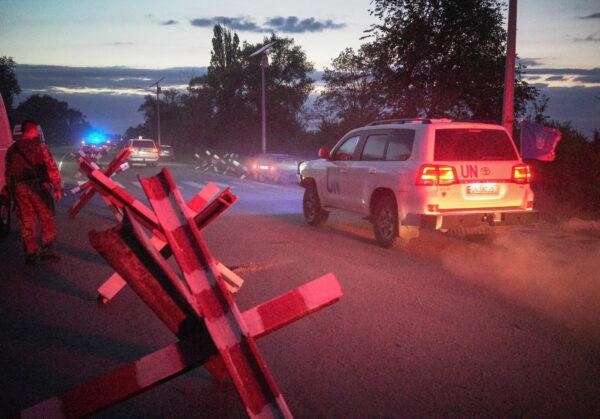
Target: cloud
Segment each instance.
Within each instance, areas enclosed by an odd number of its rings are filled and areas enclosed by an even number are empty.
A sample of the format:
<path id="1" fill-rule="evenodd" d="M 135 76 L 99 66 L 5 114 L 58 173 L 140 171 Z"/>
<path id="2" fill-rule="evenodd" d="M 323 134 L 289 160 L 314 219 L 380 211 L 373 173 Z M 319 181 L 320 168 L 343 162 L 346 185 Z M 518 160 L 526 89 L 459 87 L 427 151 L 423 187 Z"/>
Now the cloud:
<path id="1" fill-rule="evenodd" d="M 247 32 L 266 32 L 261 28 L 256 23 L 251 20 L 245 18 L 239 17 L 231 17 L 217 16 L 212 18 L 197 18 L 190 21 L 192 26 L 201 27 L 211 27 L 217 24 L 221 24 L 227 26 L 233 30 Z"/>
<path id="2" fill-rule="evenodd" d="M 307 18 L 302 20 L 295 16 L 288 16 L 287 18 L 281 17 L 276 17 L 268 19 L 265 24 L 268 27 L 272 28 L 276 31 L 288 33 L 320 32 L 326 29 L 339 29 L 345 27 L 346 23 L 335 23 L 331 20 L 319 21 L 314 18 Z"/>
<path id="3" fill-rule="evenodd" d="M 105 45 L 110 46 L 121 46 L 134 45 L 134 43 L 132 42 L 122 42 L 116 41 L 118 42 L 110 42 L 105 44 Z"/>
<path id="4" fill-rule="evenodd" d="M 578 18 L 580 19 L 600 19 L 600 13 L 594 13 L 586 16 L 580 17 Z"/>
<path id="5" fill-rule="evenodd" d="M 596 75 L 579 76 L 574 79 L 574 81 L 585 83 L 596 83 L 600 84 L 600 74 Z"/>
<path id="6" fill-rule="evenodd" d="M 301 19 L 296 16 L 290 16 L 286 17 L 278 16 L 267 19 L 263 25 L 259 25 L 250 18 L 238 17 L 233 17 L 217 16 L 210 18 L 198 18 L 190 20 L 190 25 L 198 27 L 211 27 L 217 24 L 222 24 L 236 31 L 262 33 L 271 32 L 294 33 L 319 32 L 328 29 L 339 29 L 345 27 L 346 23 L 336 23 L 329 19 L 328 20 L 320 21 L 312 17 Z"/>
<path id="7" fill-rule="evenodd" d="M 523 59 L 519 59 L 519 63 L 527 67 L 535 66 L 539 66 L 542 64 L 539 58 L 521 58 Z"/>
<path id="8" fill-rule="evenodd" d="M 600 42 L 600 31 L 598 31 L 596 32 L 591 34 L 584 38 L 575 38 L 574 41 L 577 42 Z"/>
<path id="9" fill-rule="evenodd" d="M 566 78 L 562 75 L 556 75 L 548 77 L 544 80 L 549 81 L 559 81 L 566 80 Z"/>
<path id="10" fill-rule="evenodd" d="M 159 22 L 161 23 L 159 24 L 165 26 L 177 25 L 179 22 L 175 20 L 171 19 L 168 20 Z"/>
<path id="11" fill-rule="evenodd" d="M 567 75 L 596 76 L 600 76 L 600 67 L 590 69 L 574 68 L 545 68 L 537 67 L 535 68 L 529 68 L 524 71 L 527 75 L 537 74 L 546 75 Z"/>
<path id="12" fill-rule="evenodd" d="M 102 91 L 123 94 L 138 86 L 146 87 L 153 81 L 163 77 L 165 85 L 187 85 L 192 77 L 204 74 L 206 70 L 204 67 L 181 67 L 162 69 L 141 69 L 125 67 L 77 67 L 42 65 L 19 65 L 15 66 L 15 73 L 24 92 L 21 96 L 28 95 L 32 91 L 40 91 L 40 89 L 63 89 L 62 92 L 67 93 L 72 89 L 105 89 Z M 88 90 L 92 94 L 94 90 Z"/>

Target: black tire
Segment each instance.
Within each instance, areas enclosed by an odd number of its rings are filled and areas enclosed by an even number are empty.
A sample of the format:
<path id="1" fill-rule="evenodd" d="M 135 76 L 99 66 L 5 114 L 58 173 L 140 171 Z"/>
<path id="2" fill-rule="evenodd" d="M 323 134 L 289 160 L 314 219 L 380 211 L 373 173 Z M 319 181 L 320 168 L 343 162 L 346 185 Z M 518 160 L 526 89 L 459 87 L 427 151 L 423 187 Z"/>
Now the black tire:
<path id="1" fill-rule="evenodd" d="M 398 236 L 398 212 L 396 203 L 393 197 L 388 194 L 385 194 L 378 197 L 374 205 L 372 217 L 372 221 L 375 237 L 379 245 L 385 248 L 391 247 L 394 243 Z"/>
<path id="2" fill-rule="evenodd" d="M 327 220 L 329 213 L 321 207 L 320 201 L 317 190 L 314 184 L 309 184 L 305 189 L 303 199 L 303 213 L 305 222 L 309 225 L 314 226 L 322 224 Z"/>
<path id="3" fill-rule="evenodd" d="M 10 229 L 11 218 L 10 207 L 3 202 L 0 202 L 0 237 L 7 235 Z"/>

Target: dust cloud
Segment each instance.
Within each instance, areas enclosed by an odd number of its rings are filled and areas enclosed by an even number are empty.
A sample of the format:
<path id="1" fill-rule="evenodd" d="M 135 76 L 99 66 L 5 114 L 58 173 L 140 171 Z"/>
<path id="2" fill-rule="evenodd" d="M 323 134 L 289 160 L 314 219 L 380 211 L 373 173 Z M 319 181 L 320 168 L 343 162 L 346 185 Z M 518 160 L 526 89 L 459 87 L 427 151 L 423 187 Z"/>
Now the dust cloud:
<path id="1" fill-rule="evenodd" d="M 591 332 L 600 337 L 600 222 L 573 219 L 559 224 L 541 225 L 536 228 L 522 228 L 505 231 L 497 235 L 492 243 L 484 244 L 464 242 L 460 245 L 446 247 L 442 261 L 446 269 L 467 280 L 492 289 L 513 300 L 580 332 Z"/>

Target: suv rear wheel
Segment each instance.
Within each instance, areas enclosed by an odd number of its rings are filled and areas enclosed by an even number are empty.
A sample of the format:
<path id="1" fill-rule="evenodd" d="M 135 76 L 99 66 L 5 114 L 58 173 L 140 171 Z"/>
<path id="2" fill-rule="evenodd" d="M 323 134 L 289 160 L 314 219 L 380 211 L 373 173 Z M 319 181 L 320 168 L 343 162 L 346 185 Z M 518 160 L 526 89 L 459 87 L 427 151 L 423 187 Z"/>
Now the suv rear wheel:
<path id="1" fill-rule="evenodd" d="M 303 199 L 303 213 L 305 221 L 308 225 L 314 226 L 322 224 L 327 220 L 329 213 L 322 208 L 320 202 L 315 184 L 309 184 L 305 189 Z"/>
<path id="2" fill-rule="evenodd" d="M 383 194 L 377 198 L 373 209 L 372 220 L 375 237 L 378 243 L 383 247 L 387 248 L 392 246 L 397 237 L 398 227 L 398 214 L 396 202 L 389 194 Z"/>

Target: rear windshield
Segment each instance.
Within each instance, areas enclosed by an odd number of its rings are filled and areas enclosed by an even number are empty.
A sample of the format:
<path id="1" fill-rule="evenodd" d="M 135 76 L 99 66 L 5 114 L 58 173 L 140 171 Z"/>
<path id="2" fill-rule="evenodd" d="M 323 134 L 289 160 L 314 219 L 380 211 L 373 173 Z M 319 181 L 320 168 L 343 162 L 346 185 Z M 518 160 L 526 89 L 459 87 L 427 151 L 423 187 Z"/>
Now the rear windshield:
<path id="1" fill-rule="evenodd" d="M 155 146 L 154 142 L 150 140 L 134 140 L 132 144 L 132 147 L 141 148 L 154 148 Z"/>
<path id="2" fill-rule="evenodd" d="M 517 158 L 512 142 L 506 132 L 501 130 L 477 129 L 436 129 L 434 155 L 434 160 L 439 161 L 474 161 L 497 160 L 516 160 Z"/>

